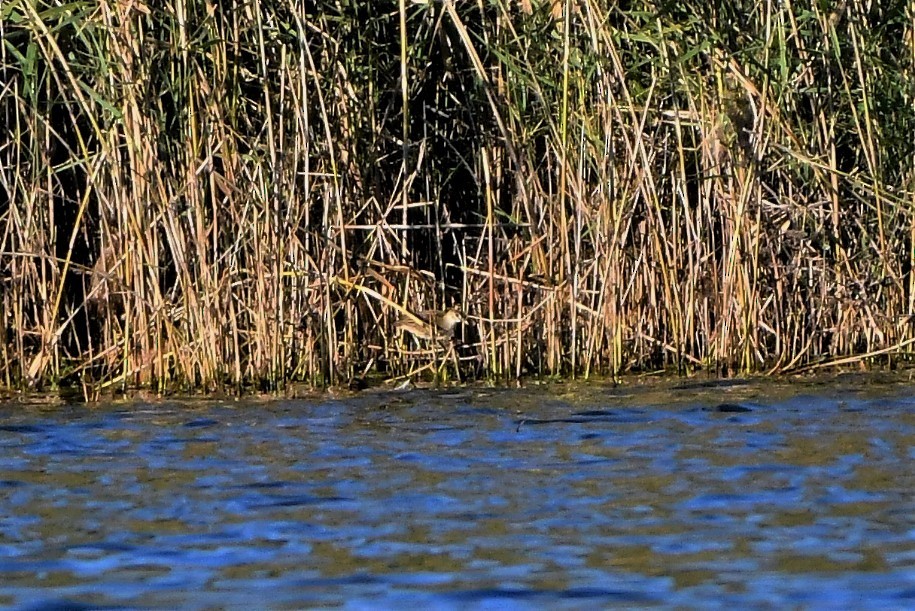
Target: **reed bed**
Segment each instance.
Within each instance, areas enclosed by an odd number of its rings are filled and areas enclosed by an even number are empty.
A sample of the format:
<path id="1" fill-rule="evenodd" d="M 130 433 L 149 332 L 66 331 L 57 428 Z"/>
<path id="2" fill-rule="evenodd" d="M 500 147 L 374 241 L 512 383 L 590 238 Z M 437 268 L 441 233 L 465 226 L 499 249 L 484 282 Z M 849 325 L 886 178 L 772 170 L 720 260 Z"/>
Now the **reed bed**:
<path id="1" fill-rule="evenodd" d="M 5 0 L 0 12 L 0 266 L 1 384 L 10 387 L 73 386 L 90 396 L 126 388 L 176 389 L 281 388 L 292 380 L 334 385 L 376 374 L 393 378 L 423 371 L 460 378 L 612 374 L 635 370 L 792 371 L 842 361 L 893 363 L 909 358 L 915 309 L 915 8 L 912 3 L 816 2 L 537 0 L 374 1 L 346 0 L 144 2 Z M 395 335 L 394 322 L 405 310 L 442 309 L 460 303 L 467 317 L 451 344 Z"/>

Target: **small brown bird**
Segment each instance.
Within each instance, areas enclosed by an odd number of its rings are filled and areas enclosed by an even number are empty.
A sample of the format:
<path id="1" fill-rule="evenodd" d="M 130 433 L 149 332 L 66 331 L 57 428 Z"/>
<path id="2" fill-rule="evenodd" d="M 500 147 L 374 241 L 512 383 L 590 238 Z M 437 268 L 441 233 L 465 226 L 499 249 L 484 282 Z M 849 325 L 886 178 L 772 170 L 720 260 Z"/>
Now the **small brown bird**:
<path id="1" fill-rule="evenodd" d="M 424 311 L 415 316 L 403 316 L 396 321 L 395 328 L 399 330 L 408 332 L 420 339 L 430 339 L 434 338 L 447 339 L 452 337 L 456 326 L 464 320 L 460 307 L 456 306 L 443 312 L 435 311 Z"/>

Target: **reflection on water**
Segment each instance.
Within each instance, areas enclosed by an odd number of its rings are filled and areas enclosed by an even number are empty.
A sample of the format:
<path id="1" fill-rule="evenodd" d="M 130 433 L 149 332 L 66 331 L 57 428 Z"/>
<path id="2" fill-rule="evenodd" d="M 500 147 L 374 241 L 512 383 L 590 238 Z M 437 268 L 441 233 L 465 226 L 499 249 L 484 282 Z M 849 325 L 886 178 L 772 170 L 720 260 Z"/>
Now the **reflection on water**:
<path id="1" fill-rule="evenodd" d="M 867 378 L 849 378 L 824 385 L 667 383 L 648 386 L 568 385 L 520 390 L 475 390 L 364 394 L 350 398 L 248 403 L 219 402 L 42 409 L 20 405 L 0 406 L 0 604 L 32 609 L 71 605 L 171 608 L 361 606 L 519 607 L 676 606 L 912 608 L 915 602 L 915 403 L 909 385 L 866 385 Z"/>

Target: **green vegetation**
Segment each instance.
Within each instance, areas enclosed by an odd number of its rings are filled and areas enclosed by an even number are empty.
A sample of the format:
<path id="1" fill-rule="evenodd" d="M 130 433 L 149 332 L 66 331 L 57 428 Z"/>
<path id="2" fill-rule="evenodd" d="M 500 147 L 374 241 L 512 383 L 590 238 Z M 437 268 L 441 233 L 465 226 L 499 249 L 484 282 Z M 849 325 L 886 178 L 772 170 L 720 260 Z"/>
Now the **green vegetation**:
<path id="1" fill-rule="evenodd" d="M 176 388 L 279 387 L 292 380 L 337 384 L 375 371 L 395 377 L 442 357 L 442 348 L 395 335 L 394 324 L 404 310 L 441 309 L 459 302 L 466 316 L 456 351 L 462 377 L 613 373 L 657 368 L 788 371 L 842 357 L 905 354 L 915 340 L 915 275 L 915 19 L 912 2 L 509 0 L 297 0 L 143 2 L 6 0 L 0 6 L 0 321 L 0 386 L 82 385 L 87 395 L 122 387 Z"/>

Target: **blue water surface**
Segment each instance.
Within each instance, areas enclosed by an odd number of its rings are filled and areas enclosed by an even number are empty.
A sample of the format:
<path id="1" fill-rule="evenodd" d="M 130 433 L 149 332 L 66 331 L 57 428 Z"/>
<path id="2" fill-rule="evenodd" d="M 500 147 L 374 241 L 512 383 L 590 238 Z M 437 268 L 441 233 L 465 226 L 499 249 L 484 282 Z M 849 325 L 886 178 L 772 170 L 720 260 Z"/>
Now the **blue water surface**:
<path id="1" fill-rule="evenodd" d="M 915 609 L 915 384 L 869 382 L 865 376 L 819 383 L 701 382 L 559 384 L 521 389 L 373 391 L 346 397 L 269 401 L 200 401 L 120 404 L 107 406 L 6 404 L 0 407 L 0 604 L 16 608 L 445 608 L 494 609 L 631 607 Z"/>

